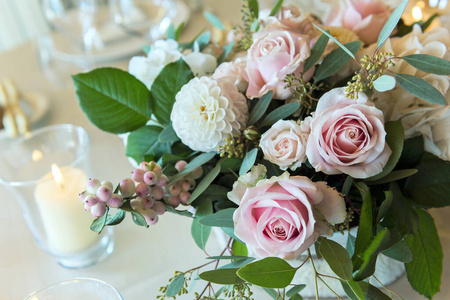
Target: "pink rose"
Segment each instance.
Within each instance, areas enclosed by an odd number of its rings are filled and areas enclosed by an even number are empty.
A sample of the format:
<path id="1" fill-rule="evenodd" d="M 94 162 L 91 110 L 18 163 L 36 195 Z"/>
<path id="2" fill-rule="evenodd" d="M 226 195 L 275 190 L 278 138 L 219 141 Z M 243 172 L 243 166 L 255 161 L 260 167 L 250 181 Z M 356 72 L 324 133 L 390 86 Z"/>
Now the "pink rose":
<path id="1" fill-rule="evenodd" d="M 289 168 L 294 171 L 296 169 L 301 166 L 302 163 L 306 161 L 306 154 L 305 156 L 306 146 L 307 134 L 303 132 L 295 121 L 289 120 L 279 120 L 268 130 L 261 136 L 260 146 L 264 154 L 265 159 L 279 166 L 283 170 Z"/>
<path id="2" fill-rule="evenodd" d="M 325 182 L 314 183 L 306 177 L 300 176 L 289 177 L 287 172 L 279 177 L 274 177 L 268 180 L 260 180 L 255 187 L 248 188 L 242 198 L 239 207 L 234 213 L 235 233 L 238 238 L 245 242 L 249 250 L 260 257 L 277 256 L 286 259 L 292 259 L 296 258 L 313 244 L 321 234 L 331 234 L 326 222 L 334 224 L 343 222 L 346 214 L 344 201 L 337 191 L 327 186 Z M 322 207 L 328 208 L 322 211 Z"/>
<path id="3" fill-rule="evenodd" d="M 216 80 L 222 79 L 226 79 L 231 81 L 235 85 L 238 87 L 238 90 L 244 92 L 247 88 L 248 82 L 244 80 L 243 75 L 245 71 L 246 61 L 246 57 L 237 57 L 234 61 L 228 62 L 224 62 L 219 65 L 213 73 L 212 78 Z"/>
<path id="4" fill-rule="evenodd" d="M 269 24 L 274 21 L 270 19 L 275 18 L 283 25 L 289 30 L 299 33 L 304 34 L 310 34 L 314 30 L 314 26 L 312 24 L 315 20 L 311 14 L 303 15 L 298 7 L 292 4 L 288 4 L 282 6 L 273 18 L 269 16 L 271 10 L 265 9 L 259 12 L 259 17 L 265 24 Z"/>
<path id="5" fill-rule="evenodd" d="M 369 45 L 377 41 L 379 34 L 391 13 L 390 7 L 383 2 L 385 1 L 375 0 L 348 0 L 346 1 L 339 1 L 339 7 L 336 9 L 330 9 L 329 14 L 325 19 L 325 25 L 343 27 L 354 31 L 365 44 Z"/>
<path id="6" fill-rule="evenodd" d="M 288 99 L 292 94 L 292 90 L 284 88 L 286 84 L 284 80 L 287 74 L 295 73 L 298 76 L 303 70 L 304 61 L 310 56 L 310 39 L 308 36 L 295 33 L 276 27 L 268 27 L 259 32 L 254 35 L 254 41 L 248 52 L 246 70 L 244 77 L 249 82 L 249 86 L 247 90 L 247 96 L 250 98 L 260 97 L 269 91 L 273 91 L 275 99 Z M 310 79 L 314 70 L 312 69 L 302 76 L 306 81 Z"/>
<path id="7" fill-rule="evenodd" d="M 356 101 L 345 97 L 344 88 L 338 88 L 325 93 L 319 100 L 316 110 L 312 118 L 308 117 L 301 128 L 310 126 L 310 133 L 307 143 L 306 155 L 309 161 L 316 171 L 321 171 L 327 174 L 337 174 L 344 173 L 356 178 L 366 178 L 380 173 L 390 157 L 391 151 L 385 140 L 385 134 L 383 113 L 370 102 L 365 94 L 361 93 Z"/>

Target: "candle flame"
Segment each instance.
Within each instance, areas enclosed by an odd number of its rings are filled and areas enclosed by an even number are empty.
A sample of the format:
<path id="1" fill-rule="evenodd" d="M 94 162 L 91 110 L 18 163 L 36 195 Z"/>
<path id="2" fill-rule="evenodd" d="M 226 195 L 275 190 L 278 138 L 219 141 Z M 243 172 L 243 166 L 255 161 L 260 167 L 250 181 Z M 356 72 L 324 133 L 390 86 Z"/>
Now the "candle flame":
<path id="1" fill-rule="evenodd" d="M 37 150 L 33 150 L 32 155 L 32 159 L 35 163 L 36 162 L 42 159 L 43 155 L 41 151 Z"/>
<path id="2" fill-rule="evenodd" d="M 56 183 L 62 188 L 63 186 L 63 178 L 62 174 L 60 170 L 56 164 L 52 164 L 51 166 L 52 172 L 53 177 Z"/>
<path id="3" fill-rule="evenodd" d="M 422 10 L 419 6 L 415 6 L 412 11 L 412 16 L 415 22 L 416 21 L 420 21 L 422 19 L 423 13 L 422 15 Z"/>

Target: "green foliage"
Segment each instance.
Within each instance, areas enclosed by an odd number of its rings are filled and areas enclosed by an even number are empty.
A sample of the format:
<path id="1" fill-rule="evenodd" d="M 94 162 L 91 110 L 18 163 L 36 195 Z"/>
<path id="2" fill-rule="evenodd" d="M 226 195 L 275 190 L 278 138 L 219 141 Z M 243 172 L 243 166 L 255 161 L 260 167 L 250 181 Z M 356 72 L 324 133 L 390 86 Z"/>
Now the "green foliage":
<path id="1" fill-rule="evenodd" d="M 341 48 L 337 48 L 327 55 L 317 69 L 315 75 L 315 81 L 320 81 L 329 77 L 333 75 L 339 71 L 351 58 L 347 52 Z M 361 41 L 354 41 L 344 45 L 349 52 L 354 54 L 358 51 L 361 46 Z"/>
<path id="2" fill-rule="evenodd" d="M 225 265 L 220 267 L 221 269 L 228 268 L 239 268 L 255 260 L 255 258 L 249 257 L 251 258 L 237 259 L 231 263 Z"/>
<path id="3" fill-rule="evenodd" d="M 277 2 L 272 9 L 269 15 L 270 16 L 275 16 L 276 14 L 280 9 L 281 8 L 284 1 L 285 0 L 278 0 Z"/>
<path id="4" fill-rule="evenodd" d="M 199 274 L 199 277 L 204 280 L 214 283 L 219 284 L 223 284 L 232 285 L 242 283 L 244 282 L 236 273 L 238 269 L 236 268 L 229 268 L 227 269 L 218 269 L 204 272 Z"/>
<path id="5" fill-rule="evenodd" d="M 420 219 L 420 226 L 418 232 L 406 238 L 406 242 L 412 253 L 413 259 L 410 263 L 406 263 L 405 266 L 408 280 L 414 289 L 421 294 L 430 299 L 439 291 L 441 282 L 443 256 L 442 249 L 436 227 L 432 218 L 428 213 L 422 210 L 416 210 L 417 213 Z"/>
<path id="6" fill-rule="evenodd" d="M 241 176 L 248 172 L 255 163 L 258 153 L 258 148 L 255 148 L 248 152 L 247 152 L 243 160 L 239 170 L 239 175 Z"/>
<path id="7" fill-rule="evenodd" d="M 381 48 L 385 42 L 389 37 L 396 27 L 408 3 L 408 0 L 403 0 L 393 12 L 383 27 L 379 35 L 377 42 L 377 49 L 381 49 Z"/>
<path id="8" fill-rule="evenodd" d="M 218 164 L 209 172 L 208 172 L 194 190 L 189 198 L 188 203 L 191 203 L 201 195 L 211 184 L 219 174 L 221 170 L 221 166 L 222 165 Z"/>
<path id="9" fill-rule="evenodd" d="M 91 122 L 100 129 L 107 132 L 118 134 L 133 131 L 145 125 L 152 115 L 152 99 L 148 90 L 143 83 L 130 74 L 122 70 L 113 68 L 99 68 L 86 73 L 82 73 L 72 76 L 73 81 L 80 106 Z"/>
<path id="10" fill-rule="evenodd" d="M 175 277 L 170 283 L 165 293 L 165 296 L 170 297 L 174 297 L 180 292 L 184 285 L 185 281 L 185 274 L 183 273 Z"/>
<path id="11" fill-rule="evenodd" d="M 225 27 L 218 17 L 211 13 L 205 10 L 203 14 L 206 19 L 207 19 L 210 24 L 217 28 L 221 30 L 225 30 Z"/>
<path id="12" fill-rule="evenodd" d="M 340 42 L 329 33 L 329 31 L 325 31 L 319 27 L 317 25 L 313 24 L 316 28 L 320 30 L 321 32 L 327 36 L 339 46 L 339 49 L 343 50 L 347 55 L 354 59 L 355 59 L 354 53 L 355 54 L 356 52 L 357 51 L 353 52 L 353 51 L 349 49 L 349 45 L 348 44 L 346 45 L 341 44 Z M 359 43 L 358 50 L 360 46 L 360 44 Z"/>
<path id="13" fill-rule="evenodd" d="M 373 85 L 374 89 L 380 92 L 383 92 L 391 90 L 396 86 L 396 81 L 394 77 L 389 75 L 383 75 L 377 79 L 373 82 Z"/>
<path id="14" fill-rule="evenodd" d="M 239 277 L 245 280 L 250 283 L 255 284 L 262 287 L 269 288 L 284 288 L 288 286 L 291 282 L 294 276 L 297 269 L 290 266 L 287 262 L 280 258 L 274 257 L 268 257 L 263 259 L 246 265 L 238 270 L 237 273 Z"/>
<path id="15" fill-rule="evenodd" d="M 202 224 L 208 226 L 223 227 L 234 228 L 233 216 L 234 212 L 237 209 L 233 208 L 229 208 L 227 209 L 221 210 L 213 214 L 206 216 L 201 219 L 200 220 L 200 224 Z"/>
<path id="16" fill-rule="evenodd" d="M 107 220 L 105 225 L 109 225 L 111 226 L 120 224 L 125 218 L 126 214 L 126 213 L 124 210 L 120 209 L 118 209 L 116 213 L 117 214 L 111 215 L 113 216 L 109 215 L 107 216 Z"/>
<path id="17" fill-rule="evenodd" d="M 254 107 L 251 111 L 249 115 L 248 127 L 249 126 L 255 124 L 264 114 L 267 110 L 268 107 L 271 102 L 273 94 L 273 93 L 274 92 L 270 91 L 269 92 L 265 94 L 258 100 L 254 100 L 252 101 L 257 101 L 256 105 Z"/>
<path id="18" fill-rule="evenodd" d="M 181 59 L 176 62 L 170 63 L 164 67 L 156 78 L 151 87 L 151 92 L 153 99 L 153 113 L 161 124 L 168 125 L 170 122 L 170 116 L 175 99 L 175 95 L 178 93 L 182 86 L 189 82 L 194 77 L 188 65 Z"/>
<path id="19" fill-rule="evenodd" d="M 299 284 L 292 287 L 292 288 L 287 291 L 286 296 L 289 297 L 293 297 L 297 294 L 301 292 L 306 286 L 305 284 Z"/>
<path id="20" fill-rule="evenodd" d="M 131 212 L 133 222 L 137 225 L 139 226 L 146 227 L 148 228 L 149 226 L 146 221 L 144 217 L 139 213 L 134 211 Z"/>
<path id="21" fill-rule="evenodd" d="M 327 34 L 322 34 L 314 45 L 311 49 L 311 55 L 306 59 L 304 64 L 303 73 L 307 71 L 317 63 L 322 56 L 325 50 L 327 45 L 328 45 L 329 37 Z M 329 33 L 328 29 L 326 32 Z"/>
<path id="22" fill-rule="evenodd" d="M 411 75 L 405 74 L 401 74 L 397 73 L 394 75 L 396 79 L 398 84 L 405 90 L 411 94 L 415 96 L 433 104 L 444 105 L 447 103 L 445 97 L 435 88 L 429 83 L 423 79 Z"/>
<path id="23" fill-rule="evenodd" d="M 392 247 L 384 251 L 381 253 L 391 258 L 404 263 L 407 263 L 412 261 L 413 257 L 412 253 L 408 246 L 404 240 L 403 240 L 398 243 Z"/>
<path id="24" fill-rule="evenodd" d="M 423 54 L 414 54 L 406 56 L 401 58 L 417 69 L 424 72 L 441 75 L 450 75 L 450 62 L 444 59 L 429 55 Z"/>
<path id="25" fill-rule="evenodd" d="M 248 256 L 248 250 L 245 244 L 240 242 L 236 240 L 233 240 L 232 245 L 232 250 L 234 255 L 247 256 Z"/>
<path id="26" fill-rule="evenodd" d="M 210 161 L 216 154 L 215 152 L 206 152 L 197 156 L 188 163 L 183 170 L 174 176 L 170 178 L 169 182 L 168 183 L 170 184 L 175 182 L 182 178 L 186 175 L 193 171 L 195 169 Z"/>
<path id="27" fill-rule="evenodd" d="M 211 232 L 211 227 L 202 225 L 198 221 L 195 217 L 192 221 L 191 228 L 191 235 L 194 241 L 200 249 L 205 250 L 205 247 Z"/>
<path id="28" fill-rule="evenodd" d="M 166 153 L 170 153 L 171 149 L 170 144 L 166 143 L 160 143 L 158 139 L 159 136 L 163 130 L 163 128 L 156 126 L 144 126 L 132 132 L 128 137 L 126 151 L 126 155 L 134 159 L 138 164 L 142 161 L 156 161 Z"/>
<path id="29" fill-rule="evenodd" d="M 106 211 L 104 215 L 95 219 L 92 223 L 90 227 L 91 230 L 95 232 L 101 233 L 106 224 L 108 215 L 109 208 L 107 205 L 106 210 Z"/>
<path id="30" fill-rule="evenodd" d="M 336 242 L 327 239 L 321 236 L 318 241 L 319 245 L 319 251 L 321 255 L 326 261 L 331 269 L 338 277 L 343 279 L 347 281 L 352 278 L 353 268 L 352 262 L 350 257 L 346 249 Z"/>
<path id="31" fill-rule="evenodd" d="M 167 127 L 162 130 L 158 137 L 158 142 L 161 143 L 173 143 L 180 140 L 176 134 L 171 124 L 170 123 Z"/>
<path id="32" fill-rule="evenodd" d="M 298 103 L 287 103 L 270 112 L 264 119 L 262 122 L 261 127 L 266 126 L 270 126 L 278 121 L 286 118 L 294 113 L 300 108 L 300 104 Z"/>

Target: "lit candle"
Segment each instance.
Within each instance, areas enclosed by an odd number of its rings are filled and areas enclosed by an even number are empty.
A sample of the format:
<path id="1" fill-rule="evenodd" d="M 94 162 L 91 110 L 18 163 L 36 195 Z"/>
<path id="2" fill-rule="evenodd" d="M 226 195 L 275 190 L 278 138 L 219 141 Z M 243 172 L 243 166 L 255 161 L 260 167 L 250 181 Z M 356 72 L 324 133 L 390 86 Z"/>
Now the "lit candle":
<path id="1" fill-rule="evenodd" d="M 84 211 L 83 204 L 78 198 L 79 192 L 85 189 L 85 184 L 88 179 L 86 173 L 78 168 L 70 167 L 66 167 L 61 170 L 55 165 L 52 165 L 52 173 L 47 173 L 36 186 L 34 194 L 35 198 L 47 236 L 49 250 L 57 254 L 63 254 L 77 252 L 85 249 L 92 245 L 98 238 L 98 234 L 89 230 L 92 220 L 92 216 Z"/>

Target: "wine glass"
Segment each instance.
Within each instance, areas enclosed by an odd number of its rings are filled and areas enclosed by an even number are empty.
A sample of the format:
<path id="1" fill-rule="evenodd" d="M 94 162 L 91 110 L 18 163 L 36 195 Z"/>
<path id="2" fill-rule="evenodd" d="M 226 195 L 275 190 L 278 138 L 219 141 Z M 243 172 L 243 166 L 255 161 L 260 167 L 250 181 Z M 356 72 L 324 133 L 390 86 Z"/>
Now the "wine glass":
<path id="1" fill-rule="evenodd" d="M 171 0 L 109 0 L 110 11 L 112 15 L 114 22 L 130 35 L 143 37 L 150 42 L 159 38 L 165 34 L 172 20 L 176 11 L 174 8 L 175 1 Z"/>

